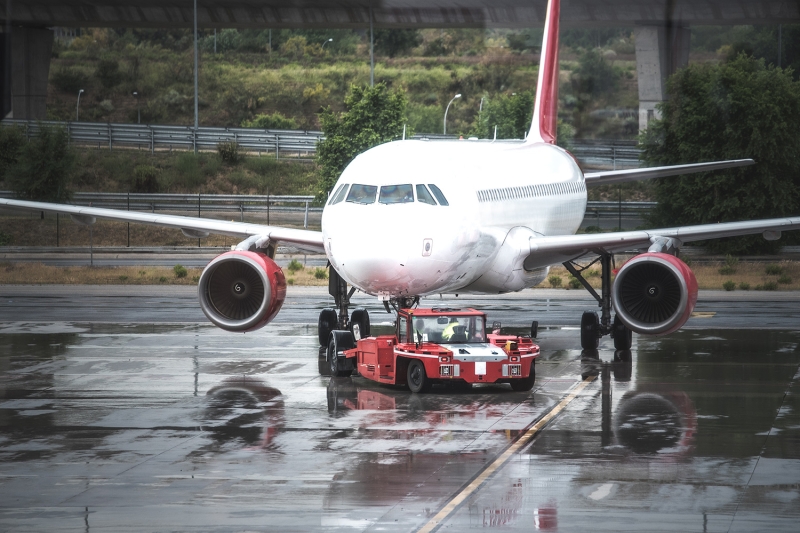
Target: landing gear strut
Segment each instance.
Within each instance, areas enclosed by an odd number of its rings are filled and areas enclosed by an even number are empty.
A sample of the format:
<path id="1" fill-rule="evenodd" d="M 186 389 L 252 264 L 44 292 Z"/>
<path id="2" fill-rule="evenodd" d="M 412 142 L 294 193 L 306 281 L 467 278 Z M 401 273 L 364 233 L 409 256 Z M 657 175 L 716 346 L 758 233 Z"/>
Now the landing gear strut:
<path id="1" fill-rule="evenodd" d="M 335 331 L 349 331 L 353 334 L 354 340 L 370 336 L 370 322 L 367 310 L 362 308 L 355 309 L 350 317 L 349 313 L 350 299 L 356 290 L 354 286 L 348 290 L 346 281 L 339 276 L 338 272 L 329 265 L 329 294 L 334 297 L 335 308 L 327 308 L 322 310 L 319 317 L 318 328 L 319 343 L 321 347 L 328 348 L 331 338 L 331 333 Z"/>
<path id="2" fill-rule="evenodd" d="M 572 262 L 563 263 L 565 267 L 587 290 L 598 302 L 601 312 L 600 318 L 595 311 L 584 311 L 581 320 L 581 347 L 585 350 L 596 350 L 601 337 L 610 334 L 614 339 L 615 349 L 624 350 L 630 349 L 632 342 L 632 332 L 615 316 L 612 324 L 611 312 L 612 308 L 611 293 L 611 274 L 613 259 L 613 254 L 603 253 L 595 261 L 584 267 L 578 267 Z M 601 294 L 599 295 L 583 276 L 582 272 L 598 262 L 601 264 Z"/>

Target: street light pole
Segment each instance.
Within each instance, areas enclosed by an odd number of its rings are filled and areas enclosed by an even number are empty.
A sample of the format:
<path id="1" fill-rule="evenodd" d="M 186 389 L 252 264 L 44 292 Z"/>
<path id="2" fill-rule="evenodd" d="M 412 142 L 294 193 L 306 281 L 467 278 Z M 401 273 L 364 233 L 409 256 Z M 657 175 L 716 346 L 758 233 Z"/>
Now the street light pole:
<path id="1" fill-rule="evenodd" d="M 334 39 L 330 38 L 323 43 L 321 49 L 324 50 L 324 46 L 329 42 L 333 42 L 333 40 Z"/>
<path id="2" fill-rule="evenodd" d="M 135 91 L 131 94 L 136 98 L 137 108 L 137 124 L 140 124 L 140 113 L 139 96 L 138 91 Z"/>
<path id="3" fill-rule="evenodd" d="M 198 56 L 197 33 L 197 0 L 194 0 L 194 22 L 193 26 L 194 34 L 194 131 L 195 138 L 194 147 L 195 154 L 197 152 L 196 139 L 199 122 L 198 113 L 199 109 L 198 100 Z"/>
<path id="4" fill-rule="evenodd" d="M 461 93 L 457 94 L 451 99 L 446 108 L 443 121 L 443 132 L 446 136 L 446 124 L 447 116 L 449 109 L 450 105 L 452 104 L 454 100 L 455 100 L 462 97 Z"/>
<path id="5" fill-rule="evenodd" d="M 82 89 L 80 89 L 78 93 L 76 108 L 76 121 L 80 120 L 79 119 L 79 110 L 80 100 L 81 94 L 85 91 Z"/>

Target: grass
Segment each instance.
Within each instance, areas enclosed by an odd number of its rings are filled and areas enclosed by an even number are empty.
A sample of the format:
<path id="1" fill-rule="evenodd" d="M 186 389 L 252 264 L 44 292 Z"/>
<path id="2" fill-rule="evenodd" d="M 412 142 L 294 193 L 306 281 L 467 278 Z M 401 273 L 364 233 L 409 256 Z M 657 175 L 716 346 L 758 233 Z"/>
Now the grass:
<path id="1" fill-rule="evenodd" d="M 768 272 L 775 272 L 779 270 L 782 275 L 776 279 L 774 274 L 767 274 L 767 264 L 760 262 L 737 262 L 733 274 L 728 274 L 731 260 L 726 263 L 707 263 L 695 264 L 691 267 L 697 279 L 700 289 L 733 291 L 738 290 L 800 290 L 800 261 L 783 261 L 779 264 L 771 264 Z M 540 284 L 537 288 L 562 288 L 583 290 L 581 286 L 576 287 L 572 277 L 562 265 L 551 268 L 548 278 Z M 583 275 L 591 286 L 597 289 L 601 288 L 601 278 L 597 269 L 591 269 Z M 619 257 L 617 264 L 623 264 Z"/>
<path id="2" fill-rule="evenodd" d="M 202 268 L 173 267 L 103 267 L 77 266 L 65 267 L 45 265 L 41 263 L 6 263 L 0 263 L 0 285 L 19 285 L 23 284 L 42 285 L 62 284 L 71 285 L 197 285 Z M 292 279 L 291 285 L 318 286 L 327 286 L 327 271 L 323 268 L 303 269 L 290 274 L 285 270 L 286 279 Z M 186 271 L 185 275 L 178 274 Z"/>

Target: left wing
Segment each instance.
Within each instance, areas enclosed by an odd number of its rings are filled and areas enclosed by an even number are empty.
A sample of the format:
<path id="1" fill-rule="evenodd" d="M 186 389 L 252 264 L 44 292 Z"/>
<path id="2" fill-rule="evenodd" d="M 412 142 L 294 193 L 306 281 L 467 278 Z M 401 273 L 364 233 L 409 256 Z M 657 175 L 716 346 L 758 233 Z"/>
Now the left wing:
<path id="1" fill-rule="evenodd" d="M 192 237 L 203 237 L 212 233 L 245 239 L 251 236 L 266 236 L 270 242 L 289 245 L 302 250 L 314 253 L 325 253 L 323 243 L 322 232 L 305 230 L 202 218 L 156 214 L 102 208 L 98 208 L 39 202 L 4 199 L 0 198 L 0 206 L 31 211 L 42 211 L 54 213 L 68 214 L 80 221 L 92 223 L 96 218 L 176 228 L 182 230 L 185 235 Z"/>
<path id="2" fill-rule="evenodd" d="M 530 269 L 559 263 L 577 258 L 587 253 L 609 253 L 652 248 L 680 247 L 684 243 L 719 238 L 757 234 L 762 233 L 767 240 L 777 240 L 783 231 L 800 229 L 800 217 L 770 219 L 711 224 L 611 233 L 550 236 L 529 239 L 530 252 L 524 263 L 526 269 Z"/>

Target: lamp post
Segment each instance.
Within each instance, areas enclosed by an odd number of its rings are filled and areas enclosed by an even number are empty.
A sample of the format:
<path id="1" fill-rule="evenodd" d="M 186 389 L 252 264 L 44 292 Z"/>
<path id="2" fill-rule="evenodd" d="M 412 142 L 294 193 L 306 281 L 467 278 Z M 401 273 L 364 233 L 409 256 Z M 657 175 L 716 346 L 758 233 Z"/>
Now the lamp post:
<path id="1" fill-rule="evenodd" d="M 483 103 L 486 97 L 481 97 L 481 98 L 479 106 L 479 115 L 482 111 L 482 109 Z"/>
<path id="2" fill-rule="evenodd" d="M 85 91 L 82 89 L 80 89 L 78 93 L 76 108 L 76 121 L 80 120 L 79 119 L 79 110 L 80 100 L 81 94 Z"/>
<path id="3" fill-rule="evenodd" d="M 446 126 L 447 114 L 449 110 L 450 105 L 452 104 L 454 100 L 455 100 L 462 97 L 461 93 L 457 94 L 451 99 L 446 108 L 443 121 L 443 132 L 446 136 Z"/>
<path id="4" fill-rule="evenodd" d="M 137 124 L 140 124 L 140 113 L 139 96 L 138 91 L 133 91 L 132 95 L 136 98 L 137 108 Z"/>
<path id="5" fill-rule="evenodd" d="M 331 38 L 329 38 L 322 44 L 321 49 L 324 50 L 324 47 L 327 43 L 332 42 L 333 42 L 333 39 Z"/>

